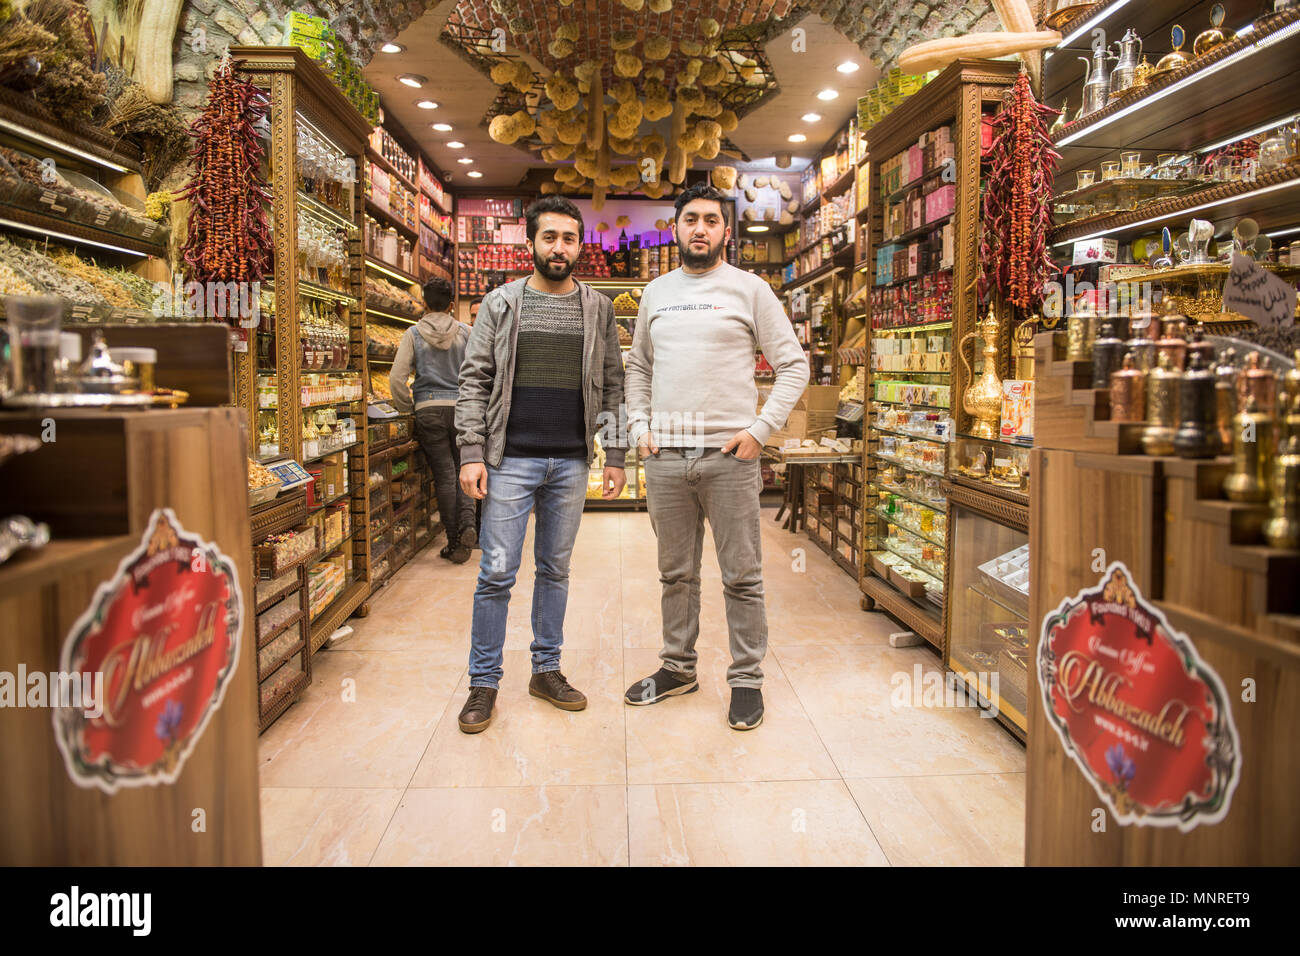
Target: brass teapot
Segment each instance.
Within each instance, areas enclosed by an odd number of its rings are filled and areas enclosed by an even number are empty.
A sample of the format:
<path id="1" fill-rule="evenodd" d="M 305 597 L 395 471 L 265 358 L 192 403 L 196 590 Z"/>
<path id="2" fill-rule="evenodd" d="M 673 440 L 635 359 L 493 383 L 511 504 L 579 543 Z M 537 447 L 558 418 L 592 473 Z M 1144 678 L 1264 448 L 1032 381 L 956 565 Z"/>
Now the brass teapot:
<path id="1" fill-rule="evenodd" d="M 973 375 L 971 364 L 967 362 L 964 352 L 965 341 L 979 334 L 984 342 L 983 353 L 984 359 L 983 370 L 979 380 L 967 386 L 962 397 L 962 408 L 974 419 L 969 434 L 976 439 L 995 439 L 999 436 L 1002 402 L 1002 382 L 996 371 L 1000 323 L 990 305 L 987 317 L 977 325 L 977 331 L 966 334 L 959 344 L 959 355 L 969 379 Z"/>

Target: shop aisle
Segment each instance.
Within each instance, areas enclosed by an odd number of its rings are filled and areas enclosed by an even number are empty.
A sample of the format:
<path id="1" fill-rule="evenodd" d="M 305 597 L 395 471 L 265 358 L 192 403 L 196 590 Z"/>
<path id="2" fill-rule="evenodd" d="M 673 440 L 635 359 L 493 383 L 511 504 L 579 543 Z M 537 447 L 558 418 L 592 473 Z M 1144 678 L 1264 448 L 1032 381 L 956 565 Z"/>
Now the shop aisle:
<path id="1" fill-rule="evenodd" d="M 312 687 L 260 740 L 264 862 L 268 865 L 815 865 L 1016 865 L 1023 861 L 1025 751 L 995 722 L 970 709 L 890 706 L 895 676 L 943 670 L 930 650 L 889 647 L 892 620 L 859 610 L 857 585 L 806 538 L 783 532 L 765 508 L 763 540 L 770 633 L 763 726 L 742 734 L 727 727 L 726 634 L 719 570 L 706 541 L 697 693 L 647 707 L 626 707 L 623 690 L 658 667 L 659 617 L 655 540 L 645 513 L 594 513 L 584 516 L 573 567 L 563 671 L 590 700 L 586 712 L 566 713 L 528 695 L 532 533 L 512 604 L 503 682 L 493 725 L 483 734 L 464 736 L 455 720 L 468 688 L 466 661 L 476 563 L 452 567 L 428 549 L 375 598 L 352 640 L 315 656 Z"/>

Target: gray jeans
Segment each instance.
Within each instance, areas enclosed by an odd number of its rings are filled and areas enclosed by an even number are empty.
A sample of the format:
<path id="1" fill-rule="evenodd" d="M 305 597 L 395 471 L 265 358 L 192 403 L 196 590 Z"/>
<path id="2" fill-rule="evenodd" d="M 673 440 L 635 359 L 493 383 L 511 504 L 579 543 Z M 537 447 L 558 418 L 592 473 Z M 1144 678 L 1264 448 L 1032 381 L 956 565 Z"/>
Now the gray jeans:
<path id="1" fill-rule="evenodd" d="M 458 475 L 460 464 L 454 424 L 454 406 L 427 406 L 415 412 L 415 435 L 431 468 L 440 516 L 446 532 L 449 546 L 457 545 L 462 530 L 475 527 L 475 501 L 460 489 Z"/>
<path id="2" fill-rule="evenodd" d="M 693 679 L 697 660 L 695 647 L 699 632 L 700 574 L 705 519 L 712 530 L 723 583 L 732 664 L 726 672 L 729 686 L 761 688 L 763 676 L 760 665 L 767 648 L 767 629 L 761 569 L 760 512 L 761 470 L 759 460 L 739 460 L 716 449 L 695 450 L 663 449 L 644 461 L 649 513 L 658 541 L 658 563 L 662 585 L 663 649 L 660 656 L 666 669 Z"/>

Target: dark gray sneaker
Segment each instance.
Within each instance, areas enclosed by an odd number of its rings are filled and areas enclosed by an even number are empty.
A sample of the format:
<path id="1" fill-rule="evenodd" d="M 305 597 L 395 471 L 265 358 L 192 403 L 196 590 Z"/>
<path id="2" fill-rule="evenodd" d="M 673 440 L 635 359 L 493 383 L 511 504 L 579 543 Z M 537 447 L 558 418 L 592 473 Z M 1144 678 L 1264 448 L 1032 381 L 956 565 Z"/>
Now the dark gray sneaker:
<path id="1" fill-rule="evenodd" d="M 472 550 L 478 545 L 478 538 L 476 530 L 472 525 L 465 528 L 460 531 L 458 544 L 462 547 L 467 549 Z"/>
<path id="2" fill-rule="evenodd" d="M 661 667 L 656 673 L 632 685 L 625 693 L 625 703 L 636 706 L 654 704 L 668 697 L 693 693 L 699 689 L 697 679 L 687 678 Z"/>
<path id="3" fill-rule="evenodd" d="M 728 724 L 733 730 L 750 730 L 759 726 L 763 720 L 764 708 L 761 690 L 757 688 L 733 687 L 728 717 Z"/>
<path id="4" fill-rule="evenodd" d="M 467 734 L 479 733 L 487 728 L 491 722 L 498 690 L 494 688 L 471 687 L 466 702 L 459 715 L 458 721 L 460 730 Z"/>
<path id="5" fill-rule="evenodd" d="M 558 708 L 568 711 L 581 711 L 587 706 L 587 699 L 581 692 L 572 687 L 559 670 L 539 673 L 532 676 L 529 686 L 529 695 L 548 701 Z"/>

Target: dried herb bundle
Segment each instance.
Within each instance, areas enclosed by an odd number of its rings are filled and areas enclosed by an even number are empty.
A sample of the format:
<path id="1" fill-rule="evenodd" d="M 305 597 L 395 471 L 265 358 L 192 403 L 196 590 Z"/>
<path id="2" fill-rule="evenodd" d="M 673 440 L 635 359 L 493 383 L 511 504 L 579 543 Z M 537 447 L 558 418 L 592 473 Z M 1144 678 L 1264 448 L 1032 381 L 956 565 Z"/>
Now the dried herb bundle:
<path id="1" fill-rule="evenodd" d="M 163 105 L 152 103 L 141 86 L 133 81 L 127 81 L 117 96 L 108 104 L 103 122 L 105 129 L 137 145 L 145 158 L 144 170 L 147 189 L 151 192 L 157 190 L 184 159 L 190 145 L 188 133 L 176 107 L 171 104 Z"/>

